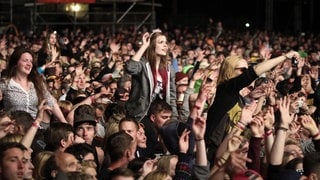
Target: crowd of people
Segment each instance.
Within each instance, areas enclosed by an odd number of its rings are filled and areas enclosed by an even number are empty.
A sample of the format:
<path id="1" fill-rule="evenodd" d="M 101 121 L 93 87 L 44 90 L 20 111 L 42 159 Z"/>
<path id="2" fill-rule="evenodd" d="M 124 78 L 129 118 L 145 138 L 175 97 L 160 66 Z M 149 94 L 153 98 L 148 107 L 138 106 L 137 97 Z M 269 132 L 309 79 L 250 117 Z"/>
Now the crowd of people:
<path id="1" fill-rule="evenodd" d="M 320 48 L 320 35 L 311 33 L 297 34 L 288 34 L 264 31 L 240 31 L 224 29 L 221 22 L 216 23 L 210 22 L 206 28 L 176 27 L 165 26 L 161 29 L 150 29 L 143 27 L 138 30 L 133 27 L 120 28 L 114 35 L 107 29 L 100 32 L 84 28 L 46 29 L 38 33 L 17 33 L 3 32 L 0 37 L 0 108 L 0 179 L 33 179 L 37 180 L 64 179 L 138 180 L 201 179 L 217 180 L 222 179 L 320 179 L 320 86 L 319 82 Z"/>

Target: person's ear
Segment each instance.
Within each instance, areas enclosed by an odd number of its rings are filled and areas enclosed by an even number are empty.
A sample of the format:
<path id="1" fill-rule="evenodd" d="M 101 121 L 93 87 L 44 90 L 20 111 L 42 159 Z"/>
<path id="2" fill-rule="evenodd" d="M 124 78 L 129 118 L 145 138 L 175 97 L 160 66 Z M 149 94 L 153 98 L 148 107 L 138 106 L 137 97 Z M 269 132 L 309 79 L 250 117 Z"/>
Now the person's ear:
<path id="1" fill-rule="evenodd" d="M 26 133 L 25 131 L 24 133 L 22 126 L 17 124 L 17 126 L 16 124 L 14 128 L 15 130 L 14 131 L 19 134 L 19 133 L 22 134 Z M 8 128 L 9 130 L 9 127 Z"/>
<path id="2" fill-rule="evenodd" d="M 130 149 L 128 149 L 125 151 L 125 155 L 126 159 L 130 159 L 131 155 L 131 153 Z"/>
<path id="3" fill-rule="evenodd" d="M 62 146 L 64 148 L 65 147 L 67 143 L 66 140 L 62 139 L 60 141 L 60 146 Z"/>
<path id="4" fill-rule="evenodd" d="M 308 179 L 313 180 L 318 180 L 317 174 L 316 173 L 312 173 L 310 174 Z"/>
<path id="5" fill-rule="evenodd" d="M 51 173 L 50 173 L 52 178 L 56 178 L 57 174 L 58 174 L 57 170 L 52 170 Z"/>
<path id="6" fill-rule="evenodd" d="M 151 116 L 150 114 L 150 120 L 153 122 L 155 122 L 156 117 L 153 113 Z"/>

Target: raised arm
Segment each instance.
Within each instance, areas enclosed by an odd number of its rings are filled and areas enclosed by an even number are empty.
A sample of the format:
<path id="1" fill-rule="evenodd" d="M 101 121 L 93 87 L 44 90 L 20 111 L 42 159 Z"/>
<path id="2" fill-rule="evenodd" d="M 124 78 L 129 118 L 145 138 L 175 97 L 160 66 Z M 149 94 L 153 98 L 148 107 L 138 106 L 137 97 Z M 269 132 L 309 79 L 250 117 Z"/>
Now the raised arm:
<path id="1" fill-rule="evenodd" d="M 294 114 L 290 115 L 289 113 L 290 105 L 290 100 L 289 98 L 285 96 L 284 98 L 280 100 L 280 104 L 279 107 L 281 115 L 281 119 L 280 124 L 277 128 L 275 139 L 271 150 L 270 159 L 270 164 L 273 165 L 281 165 L 283 157 L 284 148 L 287 135 L 287 132 L 289 128 L 289 126 L 292 121 L 294 117 Z"/>
<path id="2" fill-rule="evenodd" d="M 270 70 L 277 65 L 287 59 L 291 59 L 292 57 L 299 58 L 300 58 L 299 54 L 298 53 L 294 51 L 291 51 L 285 54 L 286 55 L 279 56 L 275 58 L 265 61 L 262 62 L 258 64 L 254 67 L 254 70 L 258 76 L 259 76 L 264 73 Z"/>
<path id="3" fill-rule="evenodd" d="M 43 119 L 43 115 L 45 110 L 49 110 L 51 109 L 50 106 L 46 105 L 45 106 L 46 100 L 43 100 L 40 104 L 38 108 L 38 111 L 37 116 L 32 125 L 26 133 L 22 139 L 21 142 L 25 147 L 30 148 L 30 147 L 35 136 L 37 132 L 40 127 L 40 123 L 41 123 Z"/>
<path id="4" fill-rule="evenodd" d="M 151 34 L 150 34 L 147 32 L 143 34 L 142 41 L 142 46 L 140 48 L 132 58 L 132 60 L 136 61 L 140 61 L 140 60 L 142 57 L 144 53 L 149 46 L 150 44 L 150 40 Z"/>

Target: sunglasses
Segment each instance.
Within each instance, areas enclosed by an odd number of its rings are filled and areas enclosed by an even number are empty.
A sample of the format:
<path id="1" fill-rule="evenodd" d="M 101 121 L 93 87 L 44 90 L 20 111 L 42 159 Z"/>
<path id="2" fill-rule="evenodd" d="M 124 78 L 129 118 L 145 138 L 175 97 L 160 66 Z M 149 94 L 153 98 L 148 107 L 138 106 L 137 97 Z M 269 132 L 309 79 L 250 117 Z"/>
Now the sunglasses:
<path id="1" fill-rule="evenodd" d="M 238 67 L 240 68 L 235 68 L 235 70 L 238 70 L 242 72 L 246 71 L 248 68 L 244 67 Z"/>

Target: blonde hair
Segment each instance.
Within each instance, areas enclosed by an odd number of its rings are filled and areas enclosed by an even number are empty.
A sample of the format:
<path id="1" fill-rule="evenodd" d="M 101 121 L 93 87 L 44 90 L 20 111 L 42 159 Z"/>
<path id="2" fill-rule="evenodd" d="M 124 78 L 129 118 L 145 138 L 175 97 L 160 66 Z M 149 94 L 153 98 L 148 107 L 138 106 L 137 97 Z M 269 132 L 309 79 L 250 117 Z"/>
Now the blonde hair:
<path id="1" fill-rule="evenodd" d="M 113 134 L 119 132 L 119 123 L 117 122 L 110 122 L 112 123 L 108 123 L 106 129 L 105 128 L 106 133 L 105 135 L 105 139 L 107 139 Z"/>
<path id="2" fill-rule="evenodd" d="M 13 142 L 17 142 L 20 143 L 21 139 L 22 141 L 23 135 L 19 134 L 7 134 L 7 135 L 0 139 L 0 144 L 5 143 Z"/>
<path id="3" fill-rule="evenodd" d="M 217 84 L 218 85 L 225 82 L 234 77 L 234 73 L 237 63 L 243 59 L 239 56 L 232 55 L 227 57 L 226 58 L 223 62 L 221 66 L 218 79 Z"/>
<path id="4" fill-rule="evenodd" d="M 145 180 L 161 180 L 166 179 L 169 175 L 170 177 L 169 173 L 168 173 L 164 171 L 155 170 L 157 171 L 153 171 L 148 174 L 144 179 Z"/>
<path id="5" fill-rule="evenodd" d="M 86 173 L 86 170 L 90 168 L 92 168 L 96 170 L 97 166 L 96 162 L 93 160 L 84 160 L 86 161 L 82 161 L 81 165 L 82 167 L 81 171 L 84 173 Z"/>
<path id="6" fill-rule="evenodd" d="M 173 158 L 179 158 L 175 155 L 165 155 L 167 156 L 163 156 L 158 160 L 157 165 L 157 170 L 159 171 L 163 171 L 170 175 L 170 160 Z"/>
<path id="7" fill-rule="evenodd" d="M 285 143 L 285 146 L 292 145 L 294 145 L 300 148 L 302 152 L 302 147 L 300 143 L 296 140 L 290 137 L 288 138 L 287 139 Z M 290 155 L 292 154 L 285 152 L 284 153 L 282 161 L 282 165 L 284 166 L 291 160 L 293 159 L 290 159 Z"/>
<path id="8" fill-rule="evenodd" d="M 73 106 L 73 105 L 70 101 L 66 100 L 62 100 L 57 102 L 65 118 L 66 116 L 67 118 L 68 113 L 72 110 Z"/>
<path id="9" fill-rule="evenodd" d="M 34 179 L 39 180 L 44 180 L 45 178 L 45 173 L 43 168 L 45 164 L 50 157 L 54 155 L 54 153 L 50 151 L 43 151 L 39 153 L 38 153 L 33 160 L 34 169 L 33 174 Z"/>
<path id="10" fill-rule="evenodd" d="M 83 173 L 86 169 L 87 168 L 97 168 L 97 165 L 95 161 L 93 160 L 85 160 L 84 162 L 83 160 L 81 164 L 82 168 Z"/>

